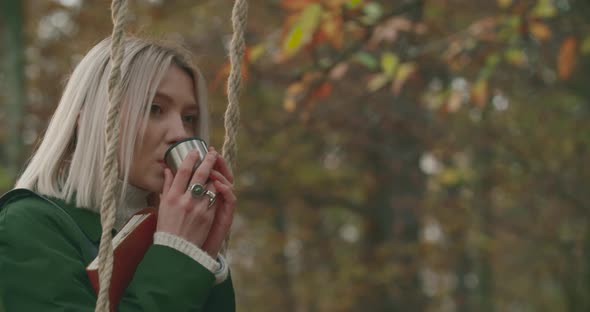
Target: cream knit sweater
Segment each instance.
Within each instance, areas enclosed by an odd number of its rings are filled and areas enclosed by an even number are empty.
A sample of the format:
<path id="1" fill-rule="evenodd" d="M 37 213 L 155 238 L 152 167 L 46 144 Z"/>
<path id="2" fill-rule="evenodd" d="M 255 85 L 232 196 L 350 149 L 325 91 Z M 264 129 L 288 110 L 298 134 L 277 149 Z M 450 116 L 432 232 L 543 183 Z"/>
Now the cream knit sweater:
<path id="1" fill-rule="evenodd" d="M 187 255 L 205 267 L 215 275 L 215 284 L 219 284 L 227 279 L 229 270 L 226 260 L 220 253 L 216 261 L 200 248 L 196 245 L 182 238 L 166 232 L 156 232 L 154 235 L 154 244 L 167 246 Z M 121 206 L 117 210 L 115 229 L 120 230 L 131 216 L 140 210 L 147 207 L 147 199 L 149 192 L 127 183 L 124 199 Z M 122 187 L 117 188 L 122 190 Z M 123 183 L 121 180 L 121 187 Z"/>

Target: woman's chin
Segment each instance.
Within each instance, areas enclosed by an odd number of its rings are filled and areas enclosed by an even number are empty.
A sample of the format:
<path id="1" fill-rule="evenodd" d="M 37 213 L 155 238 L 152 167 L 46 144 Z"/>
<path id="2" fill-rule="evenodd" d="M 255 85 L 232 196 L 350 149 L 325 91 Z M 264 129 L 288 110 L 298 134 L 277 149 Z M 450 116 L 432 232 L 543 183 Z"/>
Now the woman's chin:
<path id="1" fill-rule="evenodd" d="M 155 179 L 146 179 L 142 181 L 130 181 L 130 184 L 137 188 L 141 189 L 150 193 L 155 193 L 159 194 L 161 193 L 163 189 L 164 181 L 163 179 L 153 178 Z"/>

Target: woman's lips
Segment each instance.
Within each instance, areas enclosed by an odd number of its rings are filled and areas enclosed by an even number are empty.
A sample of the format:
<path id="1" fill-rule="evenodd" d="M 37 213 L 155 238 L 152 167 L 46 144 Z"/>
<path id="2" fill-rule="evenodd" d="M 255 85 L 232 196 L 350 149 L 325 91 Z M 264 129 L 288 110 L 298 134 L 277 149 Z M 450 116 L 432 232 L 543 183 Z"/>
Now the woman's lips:
<path id="1" fill-rule="evenodd" d="M 163 168 L 167 168 L 168 167 L 165 161 L 163 160 L 159 160 L 157 161 Z"/>

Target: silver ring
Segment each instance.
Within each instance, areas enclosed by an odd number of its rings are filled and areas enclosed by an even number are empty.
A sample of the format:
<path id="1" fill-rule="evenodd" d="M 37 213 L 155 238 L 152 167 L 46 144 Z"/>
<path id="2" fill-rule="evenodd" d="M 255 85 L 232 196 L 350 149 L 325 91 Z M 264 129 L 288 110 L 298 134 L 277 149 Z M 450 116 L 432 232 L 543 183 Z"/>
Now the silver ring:
<path id="1" fill-rule="evenodd" d="M 188 189 L 187 189 L 191 194 L 194 198 L 196 198 L 202 196 L 206 193 L 206 190 L 204 186 L 198 183 L 193 183 L 195 184 L 190 185 Z"/>
<path id="2" fill-rule="evenodd" d="M 213 191 L 209 190 L 206 190 L 205 193 L 209 198 L 209 203 L 208 208 L 210 208 L 214 204 L 216 199 L 216 195 Z"/>

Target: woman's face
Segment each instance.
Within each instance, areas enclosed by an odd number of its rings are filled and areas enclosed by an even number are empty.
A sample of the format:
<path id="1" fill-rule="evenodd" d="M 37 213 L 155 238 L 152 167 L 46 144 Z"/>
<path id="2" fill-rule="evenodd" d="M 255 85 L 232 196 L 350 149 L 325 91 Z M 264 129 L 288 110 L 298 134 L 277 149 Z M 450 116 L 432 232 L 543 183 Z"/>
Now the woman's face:
<path id="1" fill-rule="evenodd" d="M 186 72 L 176 65 L 171 65 L 159 85 L 150 110 L 150 114 L 142 144 L 137 143 L 134 149 L 134 156 L 129 175 L 129 182 L 133 185 L 151 192 L 160 193 L 163 187 L 165 162 L 164 155 L 169 146 L 180 140 L 196 135 L 195 131 L 199 112 L 195 93 L 193 80 Z"/>

